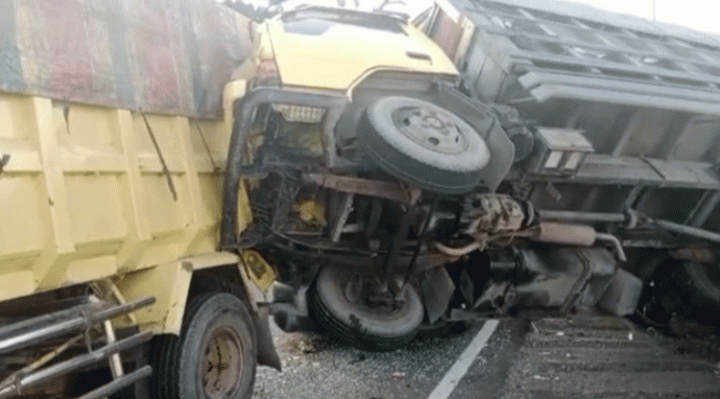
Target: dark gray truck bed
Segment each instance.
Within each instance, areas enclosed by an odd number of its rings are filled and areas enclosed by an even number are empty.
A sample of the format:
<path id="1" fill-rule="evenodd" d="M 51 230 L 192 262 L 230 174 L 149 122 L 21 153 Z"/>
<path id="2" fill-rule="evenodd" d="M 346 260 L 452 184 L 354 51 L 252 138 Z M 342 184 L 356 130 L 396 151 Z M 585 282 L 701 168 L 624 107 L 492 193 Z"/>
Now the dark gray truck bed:
<path id="1" fill-rule="evenodd" d="M 717 166 L 720 159 L 720 37 L 690 29 L 597 9 L 589 6 L 558 1 L 520 0 L 479 1 L 450 0 L 437 10 L 426 30 L 456 62 L 463 75 L 463 85 L 469 94 L 489 103 L 507 104 L 517 108 L 524 119 L 538 125 L 579 130 L 591 143 L 594 150 L 577 174 L 560 177 L 529 175 L 522 178 L 537 187 L 528 194 L 541 209 L 595 212 L 617 212 L 631 208 L 649 217 L 667 219 L 675 223 L 719 231 Z M 550 190 L 539 188 L 549 183 L 555 184 Z"/>

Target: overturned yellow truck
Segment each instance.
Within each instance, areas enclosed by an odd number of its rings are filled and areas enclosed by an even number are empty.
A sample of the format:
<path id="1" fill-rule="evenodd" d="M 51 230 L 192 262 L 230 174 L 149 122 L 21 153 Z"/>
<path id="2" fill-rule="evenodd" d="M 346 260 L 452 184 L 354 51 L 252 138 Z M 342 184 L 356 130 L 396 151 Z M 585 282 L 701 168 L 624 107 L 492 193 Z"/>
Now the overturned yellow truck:
<path id="1" fill-rule="evenodd" d="M 632 316 L 659 329 L 685 322 L 717 327 L 720 313 L 720 270 L 718 264 L 720 182 L 718 175 L 720 156 L 720 40 L 712 35 L 563 2 L 508 0 L 443 0 L 409 24 L 395 15 L 319 8 L 298 9 L 268 21 L 260 31 L 255 64 L 247 63 L 235 76 L 249 81 L 248 92 L 239 104 L 225 179 L 222 244 L 226 248 L 255 248 L 278 272 L 271 309 L 278 326 L 288 331 L 318 327 L 369 351 L 399 348 L 424 329 L 439 331 L 464 320 L 514 314 L 525 309 L 550 309 L 561 312 L 593 307 L 618 316 Z M 238 228 L 237 193 L 247 193 L 252 209 L 253 221 Z"/>

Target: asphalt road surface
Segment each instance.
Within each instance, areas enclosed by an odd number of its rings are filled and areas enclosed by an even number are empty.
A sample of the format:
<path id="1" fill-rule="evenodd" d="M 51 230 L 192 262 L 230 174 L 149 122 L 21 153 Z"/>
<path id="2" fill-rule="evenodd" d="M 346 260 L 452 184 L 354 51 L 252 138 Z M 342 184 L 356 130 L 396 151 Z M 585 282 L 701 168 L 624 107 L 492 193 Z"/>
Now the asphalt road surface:
<path id="1" fill-rule="evenodd" d="M 419 338 L 403 349 L 387 353 L 371 353 L 348 347 L 327 336 L 309 333 L 285 333 L 275 329 L 275 341 L 283 362 L 283 373 L 264 367 L 258 369 L 254 399 L 313 399 L 317 398 L 362 399 L 426 398 L 430 399 L 489 398 L 507 399 L 584 398 L 720 398 L 720 378 L 718 374 L 720 355 L 716 339 L 673 339 L 636 325 L 625 319 L 593 314 L 582 314 L 559 318 L 552 317 L 529 319 L 512 318 L 472 322 L 465 331 L 448 333 L 441 337 Z"/>

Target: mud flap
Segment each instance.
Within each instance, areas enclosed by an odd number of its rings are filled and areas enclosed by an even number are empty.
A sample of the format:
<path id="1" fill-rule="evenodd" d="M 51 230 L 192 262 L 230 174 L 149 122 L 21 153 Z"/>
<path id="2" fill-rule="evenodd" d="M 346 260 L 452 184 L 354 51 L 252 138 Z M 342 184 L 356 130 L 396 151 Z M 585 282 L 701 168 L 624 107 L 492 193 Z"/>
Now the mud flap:
<path id="1" fill-rule="evenodd" d="M 273 268 L 255 251 L 246 250 L 241 253 L 242 261 L 239 268 L 242 277 L 248 294 L 250 303 L 253 304 L 253 319 L 255 326 L 257 341 L 257 360 L 259 364 L 272 367 L 281 372 L 281 361 L 274 345 L 269 323 L 269 315 L 270 311 L 268 306 L 258 306 L 259 303 L 264 301 L 268 290 L 275 280 L 277 276 Z M 254 284 L 247 284 L 250 280 Z"/>
<path id="2" fill-rule="evenodd" d="M 269 323 L 269 308 L 265 306 L 260 306 L 257 312 L 253 313 L 253 318 L 257 339 L 257 360 L 259 364 L 271 367 L 281 371 L 281 361 L 274 345 Z"/>

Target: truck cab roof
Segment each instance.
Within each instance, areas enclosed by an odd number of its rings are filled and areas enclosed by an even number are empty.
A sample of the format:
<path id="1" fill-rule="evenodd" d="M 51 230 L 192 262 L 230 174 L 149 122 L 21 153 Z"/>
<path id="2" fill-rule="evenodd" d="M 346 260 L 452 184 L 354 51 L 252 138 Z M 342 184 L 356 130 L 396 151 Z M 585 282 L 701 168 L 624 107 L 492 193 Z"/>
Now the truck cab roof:
<path id="1" fill-rule="evenodd" d="M 452 62 L 439 47 L 422 33 L 401 19 L 391 15 L 322 7 L 309 7 L 283 14 L 267 22 L 266 26 L 283 85 L 345 91 L 351 88 L 366 76 L 376 71 L 385 70 L 416 72 L 457 77 L 458 73 Z"/>

